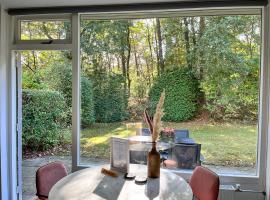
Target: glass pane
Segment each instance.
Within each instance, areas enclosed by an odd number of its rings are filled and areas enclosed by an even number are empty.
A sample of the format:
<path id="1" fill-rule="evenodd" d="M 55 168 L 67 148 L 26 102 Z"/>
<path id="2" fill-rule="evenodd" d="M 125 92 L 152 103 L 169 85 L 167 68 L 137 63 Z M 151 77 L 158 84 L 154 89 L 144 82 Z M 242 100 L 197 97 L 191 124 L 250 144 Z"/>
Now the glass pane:
<path id="1" fill-rule="evenodd" d="M 22 72 L 22 139 L 23 157 L 22 166 L 23 188 L 23 199 L 36 199 L 35 178 L 36 169 L 48 163 L 55 161 L 60 161 L 64 163 L 70 173 L 71 169 L 71 93 L 72 85 L 71 80 L 72 74 L 71 61 L 70 57 L 71 51 L 21 51 L 21 60 Z"/>
<path id="2" fill-rule="evenodd" d="M 57 39 L 61 40 L 70 38 L 71 28 L 71 22 L 68 20 L 55 20 L 43 21 L 25 20 L 21 20 L 20 23 L 20 34 L 21 40 L 53 40 Z"/>
<path id="3" fill-rule="evenodd" d="M 261 16 L 256 15 L 228 16 L 178 17 L 121 20 L 81 20 L 82 82 L 86 77 L 92 84 L 92 95 L 91 106 L 86 106 L 93 108 L 92 123 L 82 127 L 80 155 L 99 160 L 103 158 L 109 159 L 109 145 L 108 140 L 111 135 L 118 135 L 122 137 L 128 137 L 136 135 L 151 136 L 148 125 L 143 119 L 144 109 L 149 108 L 150 117 L 154 116 L 156 105 L 163 89 L 166 93 L 164 106 L 163 127 L 159 140 L 159 147 L 162 160 L 174 161 L 177 170 L 191 170 L 197 165 L 205 165 L 220 174 L 247 175 L 256 175 L 258 126 L 259 90 L 260 70 Z M 145 164 L 148 148 L 146 142 L 138 142 L 143 145 L 136 155 L 130 150 L 133 162 Z M 91 94 L 82 89 L 81 94 L 82 100 L 85 94 Z M 82 115 L 85 113 L 82 101 Z M 162 164 L 166 168 L 171 168 Z"/>

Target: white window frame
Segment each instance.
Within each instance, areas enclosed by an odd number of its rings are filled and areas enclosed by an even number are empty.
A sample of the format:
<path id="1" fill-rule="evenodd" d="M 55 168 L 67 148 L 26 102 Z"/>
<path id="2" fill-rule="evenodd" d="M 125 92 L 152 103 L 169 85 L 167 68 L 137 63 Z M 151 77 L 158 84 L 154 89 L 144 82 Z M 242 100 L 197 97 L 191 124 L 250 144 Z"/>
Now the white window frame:
<path id="1" fill-rule="evenodd" d="M 72 171 L 79 170 L 90 166 L 80 165 L 80 94 L 80 24 L 80 20 L 81 18 L 85 19 L 86 16 L 92 19 L 107 19 L 132 18 L 161 17 L 170 16 L 170 12 L 174 16 L 182 16 L 223 15 L 229 15 L 242 13 L 243 14 L 250 14 L 257 9 L 261 10 L 262 18 L 262 36 L 261 59 L 260 104 L 258 138 L 257 175 L 255 176 L 245 176 L 221 174 L 220 176 L 222 184 L 241 184 L 243 188 L 259 190 L 265 190 L 266 174 L 267 142 L 267 137 L 269 126 L 268 118 L 269 102 L 268 96 L 270 88 L 269 87 L 270 73 L 268 59 L 267 60 L 268 55 L 264 56 L 264 53 L 267 52 L 268 44 L 268 35 L 269 19 L 267 18 L 269 15 L 268 10 L 263 7 L 241 7 L 237 8 L 223 8 L 208 9 L 204 8 L 203 10 L 198 9 L 178 10 L 171 11 L 139 12 L 109 13 L 90 13 L 86 15 L 78 13 L 76 14 L 72 14 L 71 23 L 72 30 L 71 36 L 71 40 L 63 44 L 46 44 L 34 43 L 25 41 L 23 44 L 16 42 L 16 35 L 11 43 L 11 52 L 23 50 L 72 50 L 72 101 Z M 174 171 L 188 180 L 191 176 L 191 172 Z M 20 16 L 14 17 L 15 21 L 25 17 Z M 32 19 L 40 18 L 37 16 L 26 16 Z M 14 34 L 18 33 L 15 27 Z M 258 14 L 257 10 L 255 13 Z"/>
<path id="2" fill-rule="evenodd" d="M 252 176 L 247 175 L 227 174 L 219 174 L 221 180 L 221 184 L 230 185 L 241 184 L 242 188 L 245 188 L 262 191 L 265 190 L 266 158 L 266 152 L 265 150 L 267 146 L 266 142 L 268 129 L 268 113 L 266 107 L 268 107 L 268 94 L 269 88 L 268 84 L 267 79 L 270 80 L 268 65 L 263 63 L 265 63 L 263 54 L 266 47 L 264 45 L 266 38 L 265 39 L 264 34 L 267 18 L 264 16 L 266 15 L 264 7 L 241 7 L 237 8 L 233 7 L 234 8 L 229 8 L 193 9 L 180 10 L 168 11 L 163 11 L 131 12 L 133 11 L 115 13 L 117 12 L 105 13 L 95 13 L 81 14 L 81 19 L 103 20 L 110 19 L 130 19 L 158 17 L 186 16 L 204 16 L 227 15 L 253 15 L 251 14 L 261 15 L 262 24 L 261 37 L 262 44 L 261 51 L 261 58 L 260 81 L 260 100 L 259 105 L 260 107 L 258 121 L 258 133 L 257 156 L 257 171 L 256 175 Z M 170 170 L 182 176 L 187 180 L 189 180 L 191 176 L 192 172 L 183 170 Z M 81 169 L 88 166 L 82 165 L 78 165 L 78 168 Z M 76 143 L 80 149 L 79 139 L 78 137 Z M 77 137 L 81 136 L 77 133 Z"/>
<path id="3" fill-rule="evenodd" d="M 17 96 L 17 90 L 16 83 L 17 79 L 16 68 L 16 64 L 15 51 L 32 50 L 68 50 L 72 51 L 72 56 L 79 55 L 73 51 L 72 36 L 72 18 L 78 16 L 77 14 L 71 15 L 47 15 L 25 16 L 21 16 L 11 17 L 9 27 L 11 33 L 12 33 L 9 37 L 10 41 L 8 42 L 9 46 L 8 55 L 9 66 L 8 71 L 10 79 L 10 83 L 8 88 L 10 89 L 9 93 L 10 100 L 8 114 L 9 112 L 10 119 L 8 127 L 9 133 L 9 137 L 11 142 L 3 143 L 5 145 L 9 143 L 13 145 L 10 145 L 9 153 L 12 157 L 10 166 L 12 170 L 10 173 L 12 183 L 10 183 L 10 198 L 7 198 L 13 200 L 17 199 L 22 200 L 22 192 L 21 173 L 21 167 L 18 167 L 18 161 L 22 155 L 17 155 L 17 149 L 16 145 L 18 141 L 17 140 L 17 128 L 20 123 L 19 121 L 17 125 L 17 109 L 16 111 L 18 101 Z M 70 39 L 58 41 L 59 40 L 54 40 L 54 42 L 50 44 L 42 44 L 41 42 L 47 40 L 35 40 L 31 41 L 29 40 L 19 41 L 15 39 L 18 38 L 18 33 L 19 33 L 17 29 L 19 20 L 23 19 L 44 20 L 69 19 L 71 23 L 71 32 Z"/>
<path id="4" fill-rule="evenodd" d="M 30 48 L 36 48 L 40 45 L 42 46 L 46 45 L 50 46 L 47 48 L 49 49 L 54 46 L 59 46 L 56 48 L 62 48 L 60 47 L 65 45 L 63 44 L 71 44 L 72 42 L 72 15 L 70 14 L 64 14 L 62 15 L 36 15 L 16 16 L 14 18 L 14 43 L 19 48 L 27 50 L 33 50 Z M 70 21 L 71 28 L 70 33 L 68 38 L 64 39 L 52 39 L 54 40 L 46 39 L 21 40 L 21 27 L 20 22 L 24 20 L 45 21 L 52 21 L 57 20 L 62 21 L 67 20 L 65 21 Z M 51 40 L 53 45 L 45 44 L 46 43 L 51 42 Z M 26 49 L 29 48 L 31 49 Z"/>

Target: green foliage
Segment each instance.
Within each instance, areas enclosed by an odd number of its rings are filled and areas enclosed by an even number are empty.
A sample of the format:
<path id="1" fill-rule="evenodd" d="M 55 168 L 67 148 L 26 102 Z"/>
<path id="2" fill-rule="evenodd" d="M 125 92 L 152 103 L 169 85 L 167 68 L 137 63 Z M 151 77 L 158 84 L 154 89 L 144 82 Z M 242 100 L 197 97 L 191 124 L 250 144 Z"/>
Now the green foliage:
<path id="1" fill-rule="evenodd" d="M 117 74 L 107 75 L 103 72 L 99 71 L 94 73 L 96 74 L 92 77 L 93 79 L 94 101 L 95 114 L 96 116 L 96 122 L 114 122 L 121 121 L 127 118 L 128 115 L 127 112 L 128 97 L 125 91 L 124 80 L 123 76 Z"/>
<path id="2" fill-rule="evenodd" d="M 183 121 L 192 118 L 196 113 L 197 109 L 197 105 L 198 83 L 188 68 L 180 68 L 163 74 L 155 80 L 154 84 L 150 91 L 150 102 L 151 106 L 155 107 L 159 99 L 161 93 L 164 88 L 166 93 L 164 105 L 164 110 L 165 114 L 163 118 L 164 121 Z"/>
<path id="3" fill-rule="evenodd" d="M 54 146 L 61 143 L 63 135 L 63 130 L 66 126 L 66 121 L 67 117 L 65 100 L 63 96 L 58 92 L 54 91 L 36 90 L 23 90 L 23 127 L 23 131 L 22 140 L 24 149 L 27 148 L 33 150 L 45 150 Z"/>
<path id="4" fill-rule="evenodd" d="M 73 107 L 72 106 L 72 70 L 71 65 L 63 63 L 65 64 L 54 65 L 56 66 L 52 67 L 50 71 L 48 71 L 47 76 L 49 80 L 48 82 L 49 82 L 52 89 L 60 92 L 64 97 L 69 108 Z"/>
<path id="5" fill-rule="evenodd" d="M 21 38 L 24 40 L 36 40 L 41 39 L 39 40 L 46 39 L 64 39 L 68 38 L 71 31 L 71 23 L 67 21 L 62 21 L 58 20 L 54 21 L 50 20 L 46 22 L 37 20 L 36 21 L 28 20 L 22 20 L 20 29 L 21 33 Z"/>
<path id="6" fill-rule="evenodd" d="M 60 65 L 53 68 L 52 69 L 49 73 L 51 81 L 52 88 L 55 90 L 59 91 L 64 96 L 69 109 L 69 121 L 71 124 L 71 119 L 72 97 L 72 70 L 70 65 L 66 64 L 62 65 Z M 83 74 L 81 77 L 81 123 L 83 127 L 91 125 L 95 120 L 93 94 L 91 81 L 86 77 Z"/>
<path id="7" fill-rule="evenodd" d="M 93 94 L 92 85 L 90 80 L 84 76 L 82 76 L 81 79 L 81 125 L 84 127 L 91 125 L 95 120 L 94 109 Z"/>
<path id="8" fill-rule="evenodd" d="M 258 31 L 260 27 L 260 19 L 256 16 L 237 16 L 232 17 L 212 17 L 209 22 L 209 26 L 202 37 L 198 45 L 198 49 L 204 56 L 203 62 L 199 62 L 203 69 L 203 75 L 200 84 L 201 88 L 205 95 L 206 108 L 210 113 L 212 118 L 220 120 L 236 119 L 241 120 L 256 120 L 258 111 L 259 83 L 260 49 L 260 32 Z"/>

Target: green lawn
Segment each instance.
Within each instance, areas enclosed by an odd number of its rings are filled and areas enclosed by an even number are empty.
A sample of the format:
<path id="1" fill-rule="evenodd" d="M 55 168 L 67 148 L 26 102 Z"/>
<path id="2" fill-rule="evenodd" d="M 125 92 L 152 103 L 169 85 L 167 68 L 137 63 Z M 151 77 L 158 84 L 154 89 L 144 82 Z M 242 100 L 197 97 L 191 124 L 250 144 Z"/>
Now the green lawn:
<path id="1" fill-rule="evenodd" d="M 204 163 L 208 164 L 226 166 L 245 166 L 250 167 L 255 165 L 256 159 L 257 129 L 256 125 L 225 124 L 207 123 L 188 122 L 186 123 L 164 123 L 164 127 L 172 127 L 176 129 L 188 129 L 190 132 L 190 137 L 194 139 L 198 143 L 202 144 L 202 153 L 205 159 Z M 127 125 L 124 123 L 113 123 L 111 124 L 95 124 L 90 128 L 82 130 L 81 135 L 81 155 L 89 157 L 107 159 L 109 158 L 109 138 L 113 135 L 120 137 L 125 137 L 136 134 L 136 128 L 140 128 L 140 125 Z"/>

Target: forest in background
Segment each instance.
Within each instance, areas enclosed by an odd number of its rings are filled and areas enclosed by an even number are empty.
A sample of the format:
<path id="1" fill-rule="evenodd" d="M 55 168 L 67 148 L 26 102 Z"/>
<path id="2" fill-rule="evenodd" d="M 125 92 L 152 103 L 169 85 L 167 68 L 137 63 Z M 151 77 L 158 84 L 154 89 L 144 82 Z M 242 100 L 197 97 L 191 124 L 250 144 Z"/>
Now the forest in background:
<path id="1" fill-rule="evenodd" d="M 256 122 L 258 114 L 259 82 L 260 70 L 261 16 L 210 16 L 208 17 L 182 17 L 124 20 L 81 20 L 81 63 L 82 125 L 86 127 L 95 122 L 109 122 L 141 119 L 143 109 L 154 104 L 162 89 L 166 87 L 166 95 L 165 112 L 174 113 L 166 121 L 184 121 L 205 113 L 210 120 L 226 121 L 237 120 L 243 122 Z M 63 99 L 67 107 L 50 118 L 54 120 L 55 126 L 65 127 L 70 125 L 71 107 L 71 53 L 66 51 L 58 53 L 43 51 L 26 51 L 22 53 L 23 79 L 23 89 L 50 91 L 57 91 L 58 99 Z M 71 26 L 67 23 L 39 22 L 26 21 L 21 23 L 22 39 L 61 39 L 67 37 Z M 25 116 L 33 116 L 33 109 L 25 110 Z M 23 102 L 32 102 L 34 98 L 28 98 Z M 36 107 L 40 107 L 42 103 L 36 100 Z M 25 128 L 25 133 L 29 134 L 29 130 Z M 47 99 L 51 101 L 51 93 Z M 41 131 L 49 131 L 44 127 Z M 28 123 L 30 128 L 32 123 Z"/>

